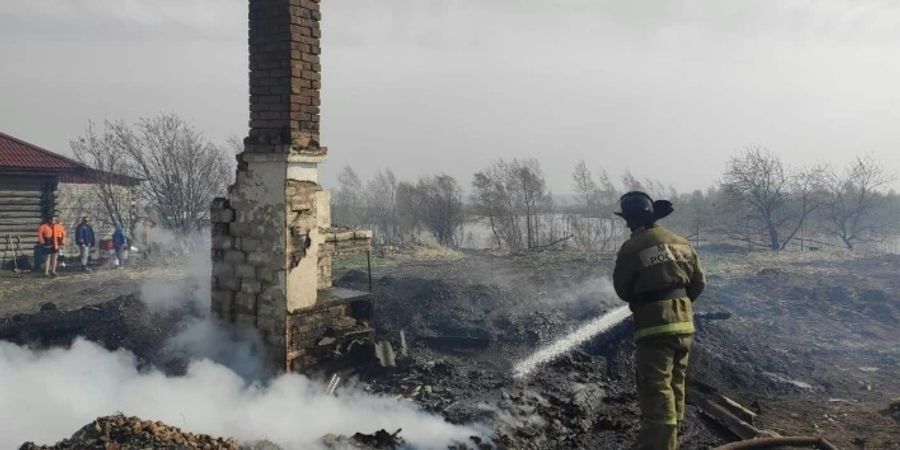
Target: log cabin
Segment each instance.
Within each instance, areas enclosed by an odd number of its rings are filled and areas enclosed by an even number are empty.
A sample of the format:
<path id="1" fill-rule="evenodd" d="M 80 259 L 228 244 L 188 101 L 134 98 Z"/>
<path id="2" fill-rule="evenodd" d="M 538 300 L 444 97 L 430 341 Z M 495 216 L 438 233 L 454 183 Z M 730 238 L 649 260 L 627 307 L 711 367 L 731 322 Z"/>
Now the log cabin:
<path id="1" fill-rule="evenodd" d="M 92 217 L 98 240 L 110 233 L 113 225 L 108 213 L 98 200 L 94 189 L 99 180 L 112 181 L 121 192 L 130 198 L 129 203 L 134 207 L 139 179 L 121 175 L 112 176 L 95 170 L 84 164 L 4 133 L 0 131 L 0 261 L 10 261 L 16 248 L 16 240 L 20 238 L 20 249 L 30 257 L 37 240 L 37 230 L 43 219 L 55 214 L 70 235 L 69 243 L 63 251 L 68 254 L 77 253 L 74 243 L 74 229 L 82 216 Z"/>

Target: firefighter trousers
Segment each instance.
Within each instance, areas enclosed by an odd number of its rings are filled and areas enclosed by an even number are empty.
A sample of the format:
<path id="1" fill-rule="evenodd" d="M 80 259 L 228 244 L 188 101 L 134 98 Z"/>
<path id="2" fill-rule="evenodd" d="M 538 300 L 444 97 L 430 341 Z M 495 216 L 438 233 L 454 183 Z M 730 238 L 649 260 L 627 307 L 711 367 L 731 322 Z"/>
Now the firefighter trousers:
<path id="1" fill-rule="evenodd" d="M 677 428 L 684 419 L 685 407 L 685 382 L 689 353 L 693 338 L 692 334 L 669 335 L 647 336 L 636 341 L 636 368 L 638 401 L 642 414 L 642 424 L 636 448 L 640 450 L 677 450 L 678 446 Z"/>

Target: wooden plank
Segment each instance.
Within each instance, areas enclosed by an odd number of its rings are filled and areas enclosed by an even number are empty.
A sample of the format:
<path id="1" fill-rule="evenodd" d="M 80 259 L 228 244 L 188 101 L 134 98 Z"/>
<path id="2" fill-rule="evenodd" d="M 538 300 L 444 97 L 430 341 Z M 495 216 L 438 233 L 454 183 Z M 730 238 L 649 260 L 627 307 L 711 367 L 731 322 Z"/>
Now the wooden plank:
<path id="1" fill-rule="evenodd" d="M 0 228 L 0 243 L 6 241 L 6 236 L 12 236 L 13 239 L 15 239 L 17 235 L 23 239 L 27 238 L 30 239 L 32 238 L 37 239 L 37 230 L 16 230 L 4 229 Z"/>
<path id="2" fill-rule="evenodd" d="M 0 250 L 4 250 L 11 251 L 16 248 L 16 244 L 14 238 L 11 243 L 11 244 L 8 248 L 4 236 L 0 241 Z M 22 241 L 21 244 L 21 249 L 26 252 L 32 250 L 37 243 L 36 241 L 32 242 L 28 242 Z"/>
<path id="3" fill-rule="evenodd" d="M 0 252 L 16 253 L 30 255 L 34 252 L 35 243 L 25 244 L 27 243 L 21 243 L 21 250 L 16 249 L 14 245 L 8 248 L 4 244 L 0 245 Z"/>
<path id="4" fill-rule="evenodd" d="M 4 205 L 41 205 L 41 199 L 38 197 L 0 197 L 0 208 L 3 208 Z"/>
<path id="5" fill-rule="evenodd" d="M 705 407 L 702 411 L 715 420 L 720 424 L 731 432 L 736 436 L 742 439 L 750 439 L 758 437 L 770 437 L 770 433 L 759 429 L 737 417 L 724 407 L 718 404 L 708 400 Z"/>
<path id="6" fill-rule="evenodd" d="M 41 218 L 40 210 L 36 212 L 10 211 L 5 211 L 0 211 L 0 221 L 7 219 L 32 219 L 40 222 Z"/>
<path id="7" fill-rule="evenodd" d="M 24 190 L 12 189 L 0 187 L 0 197 L 22 197 L 29 198 L 36 197 L 40 198 L 44 192 L 40 189 L 32 190 Z"/>
<path id="8" fill-rule="evenodd" d="M 45 185 L 49 182 L 49 179 L 19 178 L 4 178 L 0 183 L 0 189 L 17 189 L 21 190 L 32 189 L 40 190 Z"/>
<path id="9" fill-rule="evenodd" d="M 37 227 L 10 226 L 0 226 L 0 237 L 4 237 L 8 234 L 15 235 L 29 235 L 33 234 L 36 235 L 37 231 Z"/>
<path id="10" fill-rule="evenodd" d="M 4 218 L 2 214 L 0 214 L 0 228 L 34 229 L 36 230 L 42 223 L 40 213 L 33 212 L 28 218 Z"/>
<path id="11" fill-rule="evenodd" d="M 42 202 L 38 199 L 25 199 L 7 200 L 3 198 L 0 198 L 0 212 L 1 212 L 10 208 L 23 207 L 42 207 Z"/>
<path id="12" fill-rule="evenodd" d="M 0 254 L 7 254 L 7 261 L 14 254 L 30 256 L 34 255 L 34 244 L 26 247 L 23 243 L 21 250 L 17 250 L 13 248 L 7 249 L 4 247 L 0 246 Z"/>
<path id="13" fill-rule="evenodd" d="M 6 212 L 25 212 L 40 215 L 42 211 L 42 206 L 38 204 L 39 205 L 5 205 L 0 201 L 0 216 L 6 215 Z"/>
<path id="14" fill-rule="evenodd" d="M 0 230 L 3 230 L 4 233 L 9 232 L 16 231 L 20 231 L 26 230 L 30 232 L 36 234 L 37 230 L 40 224 L 32 223 L 26 224 L 0 224 Z"/>
<path id="15" fill-rule="evenodd" d="M 16 230 L 3 228 L 5 229 L 0 229 L 0 243 L 5 242 L 7 236 L 10 236 L 14 241 L 18 237 L 22 239 L 37 239 L 38 234 L 36 228 L 30 230 L 20 229 Z"/>
<path id="16" fill-rule="evenodd" d="M 719 397 L 722 402 L 722 405 L 726 407 L 733 414 L 742 420 L 750 424 L 755 426 L 755 422 L 757 415 L 756 413 L 748 409 L 736 401 L 724 395 L 720 394 Z"/>
<path id="17" fill-rule="evenodd" d="M 31 243 L 21 242 L 21 252 L 23 253 L 30 254 L 33 250 L 33 249 L 37 242 L 29 242 Z M 0 240 L 0 251 L 4 251 L 11 252 L 17 251 L 15 242 L 13 242 L 11 246 L 7 247 L 5 242 L 5 238 L 4 240 Z"/>
<path id="18" fill-rule="evenodd" d="M 33 255 L 34 249 L 35 244 L 26 245 L 23 243 L 21 247 L 21 250 L 15 249 L 15 247 L 6 248 L 5 246 L 0 246 L 0 253 L 6 253 L 10 255 L 14 253 L 29 255 Z"/>
<path id="19" fill-rule="evenodd" d="M 0 227 L 5 227 L 10 228 L 15 227 L 25 229 L 32 229 L 36 231 L 39 226 L 40 226 L 41 222 L 40 220 L 30 219 L 6 219 L 0 218 Z"/>
<path id="20" fill-rule="evenodd" d="M 35 229 L 31 231 L 23 232 L 18 232 L 6 231 L 0 232 L 0 243 L 5 242 L 7 236 L 11 236 L 13 242 L 17 236 L 24 240 L 37 240 L 37 233 Z"/>

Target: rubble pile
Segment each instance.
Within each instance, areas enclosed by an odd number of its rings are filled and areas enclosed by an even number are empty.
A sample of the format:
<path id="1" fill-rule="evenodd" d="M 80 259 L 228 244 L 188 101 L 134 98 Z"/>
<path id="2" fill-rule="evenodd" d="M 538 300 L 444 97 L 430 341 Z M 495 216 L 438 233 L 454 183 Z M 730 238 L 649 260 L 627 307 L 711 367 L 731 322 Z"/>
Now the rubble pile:
<path id="1" fill-rule="evenodd" d="M 404 268 L 386 269 L 375 279 L 376 329 L 381 338 L 391 341 L 398 353 L 396 368 L 365 380 L 372 391 L 415 402 L 426 411 L 440 415 L 453 424 L 477 424 L 485 428 L 483 443 L 472 439 L 465 448 L 587 448 L 628 449 L 640 422 L 633 386 L 633 347 L 630 322 L 621 324 L 542 367 L 525 379 L 513 377 L 513 365 L 535 351 L 541 343 L 546 343 L 606 311 L 610 306 L 596 299 L 605 294 L 593 283 L 581 283 L 579 279 L 596 280 L 597 274 L 579 264 L 561 263 L 553 273 L 575 274 L 567 281 L 584 287 L 570 293 L 560 289 L 562 301 L 543 300 L 553 288 L 538 287 L 525 280 L 510 278 L 501 285 L 480 279 L 482 256 L 472 256 L 453 264 L 434 267 L 417 265 L 415 274 Z M 696 405 L 688 405 L 689 424 L 685 425 L 685 448 L 710 448 L 721 444 L 724 440 L 703 427 Z M 351 270 L 339 275 L 337 284 L 356 287 L 368 282 L 363 272 Z M 527 277 L 534 274 L 516 267 L 507 271 Z M 490 259 L 491 271 L 503 272 L 505 267 Z M 534 270 L 543 273 L 549 271 L 545 266 Z"/>
<path id="2" fill-rule="evenodd" d="M 19 450 L 72 450 L 91 449 L 114 450 L 157 448 L 206 449 L 218 449 L 237 450 L 239 446 L 235 440 L 230 438 L 217 438 L 206 435 L 200 435 L 186 432 L 158 421 L 146 421 L 136 417 L 127 417 L 123 415 L 115 415 L 97 419 L 81 428 L 69 438 L 50 446 L 40 446 L 30 442 L 23 444 Z"/>
<path id="3" fill-rule="evenodd" d="M 452 424 L 480 424 L 490 429 L 486 438 L 474 437 L 461 448 L 571 448 L 586 445 L 590 448 L 627 448 L 630 443 L 627 438 L 636 428 L 639 419 L 633 392 L 625 385 L 608 378 L 596 369 L 608 365 L 602 356 L 576 351 L 551 364 L 530 380 L 517 380 L 510 375 L 472 367 L 455 361 L 451 358 L 414 356 L 398 359 L 398 368 L 389 375 L 370 381 L 371 388 L 377 392 L 416 402 L 425 410 L 442 416 Z M 694 437 L 692 442 L 710 443 L 708 439 Z"/>

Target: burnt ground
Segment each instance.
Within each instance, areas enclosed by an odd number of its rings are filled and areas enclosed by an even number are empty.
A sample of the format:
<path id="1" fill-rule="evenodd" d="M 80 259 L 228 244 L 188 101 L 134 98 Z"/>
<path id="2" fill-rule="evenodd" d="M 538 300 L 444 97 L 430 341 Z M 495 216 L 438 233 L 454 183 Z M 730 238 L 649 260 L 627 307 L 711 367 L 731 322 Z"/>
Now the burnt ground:
<path id="1" fill-rule="evenodd" d="M 628 448 L 639 423 L 632 383 L 633 361 L 629 321 L 536 372 L 529 380 L 515 380 L 509 375 L 513 364 L 554 338 L 619 303 L 605 282 L 611 273 L 612 257 L 599 255 L 543 254 L 515 258 L 472 253 L 468 258 L 451 262 L 403 264 L 376 270 L 377 323 L 381 337 L 398 345 L 399 330 L 404 330 L 411 349 L 406 364 L 377 388 L 411 396 L 427 407 L 457 422 L 485 419 L 507 423 L 497 440 L 513 447 L 552 448 Z M 900 326 L 900 277 L 900 255 L 786 254 L 709 254 L 710 287 L 696 305 L 698 327 L 690 373 L 691 394 L 683 448 L 708 448 L 735 438 L 702 415 L 703 398 L 711 393 L 723 393 L 760 413 L 758 425 L 785 435 L 822 435 L 841 448 L 900 449 L 900 422 L 896 411 L 900 388 Z M 349 270 L 338 282 L 362 289 L 366 274 Z"/>
<path id="2" fill-rule="evenodd" d="M 786 257 L 759 268 L 751 266 L 748 275 L 713 279 L 713 287 L 704 305 L 726 309 L 734 314 L 730 320 L 711 324 L 700 335 L 708 335 L 693 365 L 694 379 L 708 383 L 748 404 L 754 404 L 762 413 L 760 418 L 763 425 L 782 434 L 821 434 L 842 448 L 900 449 L 900 416 L 888 414 L 900 398 L 900 298 L 900 255 L 845 258 L 841 257 L 795 262 Z"/>
<path id="3" fill-rule="evenodd" d="M 376 260 L 374 279 L 376 301 L 375 320 L 380 339 L 390 340 L 399 352 L 402 329 L 409 347 L 408 355 L 399 357 L 397 369 L 368 371 L 359 375 L 374 391 L 407 397 L 452 422 L 489 424 L 495 443 L 512 448 L 629 448 L 639 423 L 632 382 L 633 367 L 630 320 L 538 370 L 524 381 L 511 377 L 511 366 L 537 349 L 618 304 L 608 285 L 612 256 L 560 253 L 508 256 L 477 252 L 462 257 L 423 261 Z M 691 365 L 688 419 L 683 432 L 683 449 L 708 448 L 735 439 L 704 415 L 701 398 L 713 391 L 724 393 L 760 413 L 759 425 L 786 435 L 823 435 L 841 448 L 900 449 L 900 405 L 890 410 L 900 396 L 900 338 L 898 293 L 900 256 L 813 254 L 705 254 L 711 286 L 696 305 L 698 328 Z M 103 275 L 112 279 L 98 287 L 97 278 L 73 274 L 54 280 L 0 277 L 0 339 L 40 346 L 64 345 L 78 334 L 113 348 L 126 347 L 147 363 L 177 374 L 184 363 L 165 353 L 164 341 L 178 330 L 180 318 L 197 314 L 188 307 L 166 312 L 151 311 L 134 295 L 120 295 L 135 291 L 143 279 L 161 276 L 191 289 L 190 281 L 172 269 L 137 268 Z M 367 289 L 367 274 L 353 268 L 336 270 L 337 285 Z M 46 300 L 54 300 L 54 307 L 39 308 Z"/>

